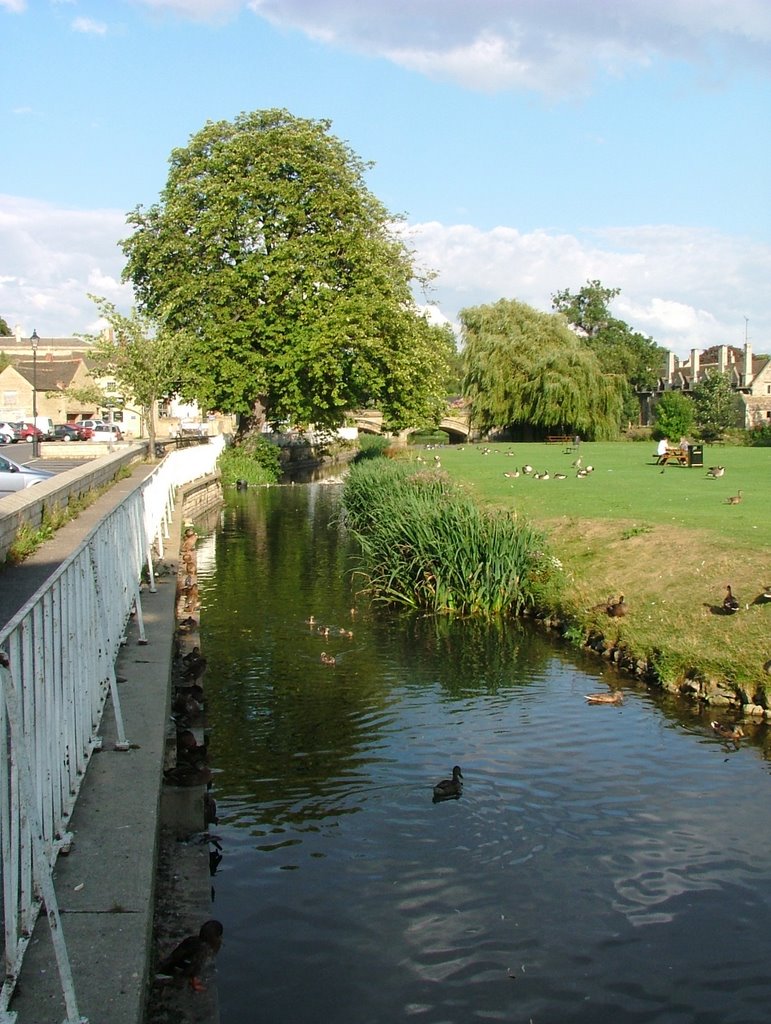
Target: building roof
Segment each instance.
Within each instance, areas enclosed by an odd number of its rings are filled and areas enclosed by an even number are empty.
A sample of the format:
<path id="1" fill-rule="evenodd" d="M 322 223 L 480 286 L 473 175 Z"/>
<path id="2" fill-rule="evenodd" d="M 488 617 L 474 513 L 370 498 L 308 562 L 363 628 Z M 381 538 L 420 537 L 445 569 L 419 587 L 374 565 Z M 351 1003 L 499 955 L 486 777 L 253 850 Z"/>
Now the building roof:
<path id="1" fill-rule="evenodd" d="M 14 360 L 10 365 L 32 385 L 34 381 L 38 391 L 51 391 L 60 390 L 69 386 L 80 367 L 85 365 L 82 358 L 50 360 L 37 358 L 36 367 L 32 360 Z"/>

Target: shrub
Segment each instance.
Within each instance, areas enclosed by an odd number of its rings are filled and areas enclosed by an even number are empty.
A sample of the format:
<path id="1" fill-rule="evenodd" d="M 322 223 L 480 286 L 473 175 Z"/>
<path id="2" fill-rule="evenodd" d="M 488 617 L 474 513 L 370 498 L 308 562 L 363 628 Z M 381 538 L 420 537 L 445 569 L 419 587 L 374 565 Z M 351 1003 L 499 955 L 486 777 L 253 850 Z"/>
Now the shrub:
<path id="1" fill-rule="evenodd" d="M 372 596 L 379 601 L 438 612 L 493 617 L 503 614 L 519 614 L 536 604 L 538 595 L 551 590 L 559 574 L 559 563 L 547 555 L 542 535 L 504 511 L 484 511 L 442 473 L 415 470 L 415 465 L 378 459 L 352 467 L 343 490 L 344 519 L 361 547 L 360 571 Z"/>
<path id="2" fill-rule="evenodd" d="M 281 477 L 282 468 L 279 447 L 257 434 L 249 434 L 237 445 L 227 447 L 218 460 L 223 483 L 233 485 L 239 480 L 243 480 L 250 484 L 265 484 L 274 483 Z"/>

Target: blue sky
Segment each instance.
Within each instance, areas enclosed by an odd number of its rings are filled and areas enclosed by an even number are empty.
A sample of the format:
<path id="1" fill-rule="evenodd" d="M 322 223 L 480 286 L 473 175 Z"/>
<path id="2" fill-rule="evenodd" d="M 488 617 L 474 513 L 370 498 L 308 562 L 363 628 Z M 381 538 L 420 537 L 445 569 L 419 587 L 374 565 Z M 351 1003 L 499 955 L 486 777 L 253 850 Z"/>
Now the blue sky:
<path id="1" fill-rule="evenodd" d="M 549 310 L 552 293 L 596 278 L 621 291 L 613 312 L 679 354 L 716 343 L 742 344 L 746 331 L 756 352 L 771 352 L 770 272 L 771 4 L 758 0 L 504 0 L 0 0 L 0 122 L 4 154 L 0 193 L 0 315 L 27 334 L 66 335 L 98 326 L 88 291 L 128 307 L 131 289 L 120 282 L 126 212 L 155 201 L 166 180 L 168 155 L 211 119 L 231 119 L 242 110 L 282 106 L 298 116 L 330 119 L 333 131 L 373 166 L 368 184 L 389 209 L 406 217 L 404 230 L 423 267 L 435 270 L 434 315 L 454 322 L 462 307 L 512 297 Z"/>

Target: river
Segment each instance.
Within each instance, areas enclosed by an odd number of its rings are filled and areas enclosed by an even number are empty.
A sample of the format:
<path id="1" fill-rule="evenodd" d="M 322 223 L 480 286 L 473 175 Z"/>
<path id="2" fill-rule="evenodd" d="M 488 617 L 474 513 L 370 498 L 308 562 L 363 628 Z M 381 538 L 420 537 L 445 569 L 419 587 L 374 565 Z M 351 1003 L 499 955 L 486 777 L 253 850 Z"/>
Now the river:
<path id="1" fill-rule="evenodd" d="M 400 614 L 370 607 L 352 579 L 349 541 L 339 522 L 339 487 L 311 484 L 229 493 L 220 524 L 199 552 L 202 645 L 209 660 L 207 696 L 223 858 L 215 877 L 213 913 L 225 923 L 225 943 L 217 962 L 222 1024 L 388 1024 L 405 1021 L 445 1024 L 497 1021 L 543 1024 L 747 1024 L 768 1021 L 771 824 L 768 813 L 769 769 L 759 731 L 735 746 L 712 734 L 707 713 L 650 692 L 514 623 L 498 627 Z M 431 787 L 457 764 L 462 767 L 465 788 L 460 799 L 433 803 Z M 623 706 L 588 705 L 583 695 L 623 687 Z"/>

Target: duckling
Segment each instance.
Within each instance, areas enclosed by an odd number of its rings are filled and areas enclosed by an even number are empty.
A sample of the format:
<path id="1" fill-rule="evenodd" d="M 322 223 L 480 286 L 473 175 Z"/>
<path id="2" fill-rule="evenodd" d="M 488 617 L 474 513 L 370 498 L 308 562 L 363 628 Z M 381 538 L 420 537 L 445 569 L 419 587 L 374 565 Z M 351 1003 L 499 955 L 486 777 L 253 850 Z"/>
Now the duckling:
<path id="1" fill-rule="evenodd" d="M 724 500 L 726 504 L 733 505 L 738 505 L 742 501 L 743 493 L 741 488 L 736 495 L 730 496 Z"/>
<path id="2" fill-rule="evenodd" d="M 187 666 L 197 661 L 201 657 L 200 648 L 198 645 L 194 645 L 192 649 L 186 654 L 182 658 L 183 663 Z"/>
<path id="3" fill-rule="evenodd" d="M 320 657 L 321 662 L 326 665 L 331 666 L 336 665 L 336 657 L 322 650 Z"/>
<path id="4" fill-rule="evenodd" d="M 202 678 L 206 670 L 208 663 L 206 657 L 200 656 L 188 664 L 183 674 L 183 678 L 188 681 L 194 682 Z"/>
<path id="5" fill-rule="evenodd" d="M 718 478 L 723 476 L 725 472 L 725 467 L 718 465 L 720 466 L 713 466 L 709 468 L 706 475 L 712 478 Z"/>
<path id="6" fill-rule="evenodd" d="M 733 594 L 731 586 L 728 584 L 726 588 L 727 592 L 723 602 L 723 609 L 726 614 L 732 614 L 739 610 L 740 604 L 738 600 Z"/>
<path id="7" fill-rule="evenodd" d="M 202 785 L 208 785 L 212 779 L 212 771 L 203 759 L 190 760 L 186 763 L 181 763 L 164 771 L 164 781 L 172 785 L 183 787 L 192 787 Z"/>
<path id="8" fill-rule="evenodd" d="M 612 617 L 620 617 L 625 616 L 628 612 L 628 605 L 625 601 L 624 595 L 621 594 L 618 601 L 610 601 L 607 606 L 607 614 Z"/>
<path id="9" fill-rule="evenodd" d="M 456 765 L 452 770 L 452 779 L 445 779 L 436 784 L 433 788 L 433 801 L 437 802 L 448 799 L 455 799 L 459 798 L 462 792 L 462 783 L 463 775 L 460 767 Z"/>
<path id="10" fill-rule="evenodd" d="M 604 693 L 594 693 L 585 695 L 585 700 L 590 704 L 611 704 L 613 705 L 622 704 L 624 701 L 623 693 L 619 691 Z"/>
<path id="11" fill-rule="evenodd" d="M 189 936 L 182 940 L 169 955 L 158 964 L 157 981 L 165 983 L 183 983 L 186 978 L 191 989 L 197 993 L 207 990 L 198 977 L 210 955 L 215 957 L 222 945 L 224 928 L 220 921 L 212 919 L 202 925 L 198 934 Z"/>
<path id="12" fill-rule="evenodd" d="M 745 734 L 740 726 L 731 727 L 723 724 L 717 721 L 713 721 L 710 723 L 713 730 L 720 736 L 725 739 L 736 741 L 742 738 L 744 738 Z"/>

